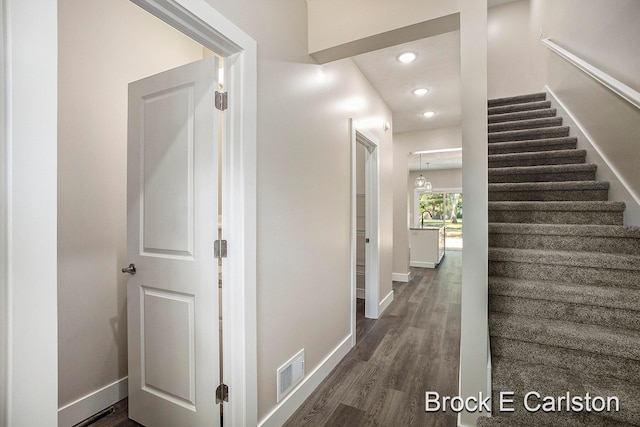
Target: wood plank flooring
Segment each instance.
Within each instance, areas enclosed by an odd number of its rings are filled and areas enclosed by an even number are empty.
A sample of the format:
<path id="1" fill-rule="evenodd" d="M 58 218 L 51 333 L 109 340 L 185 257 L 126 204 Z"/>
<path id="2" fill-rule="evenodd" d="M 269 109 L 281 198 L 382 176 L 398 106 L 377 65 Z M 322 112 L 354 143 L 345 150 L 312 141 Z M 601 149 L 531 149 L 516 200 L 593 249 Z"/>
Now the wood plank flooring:
<path id="1" fill-rule="evenodd" d="M 456 426 L 456 416 L 452 413 L 425 413 L 425 391 L 436 391 L 443 395 L 457 395 L 458 382 L 460 322 L 460 299 L 462 260 L 461 252 L 449 250 L 437 270 L 412 268 L 410 283 L 394 282 L 394 301 L 378 321 L 364 318 L 364 303 L 359 299 L 357 323 L 357 344 L 291 418 L 286 422 L 285 427 L 320 426 L 332 427 L 387 426 L 434 426 L 441 427 Z M 127 418 L 127 399 L 116 404 L 114 412 L 88 425 L 95 427 L 136 427 L 141 426 Z"/>
<path id="2" fill-rule="evenodd" d="M 409 283 L 393 282 L 394 302 L 377 321 L 364 318 L 361 303 L 357 321 L 358 341 L 356 345 L 291 418 L 284 427 L 321 426 L 333 427 L 344 426 L 457 426 L 457 417 L 453 412 L 425 413 L 425 391 L 436 391 L 443 395 L 457 395 L 458 381 L 460 327 L 460 301 L 462 258 L 461 252 L 449 250 L 438 269 L 411 268 L 412 277 Z"/>

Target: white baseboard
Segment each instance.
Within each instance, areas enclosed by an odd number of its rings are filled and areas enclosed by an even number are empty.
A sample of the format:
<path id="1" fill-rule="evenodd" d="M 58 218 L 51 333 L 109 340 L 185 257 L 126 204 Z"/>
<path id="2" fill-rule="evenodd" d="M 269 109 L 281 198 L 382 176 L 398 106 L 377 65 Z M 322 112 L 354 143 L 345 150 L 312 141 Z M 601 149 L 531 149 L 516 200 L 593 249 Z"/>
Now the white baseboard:
<path id="1" fill-rule="evenodd" d="M 356 288 L 356 298 L 359 299 L 365 299 L 365 289 L 363 288 Z"/>
<path id="2" fill-rule="evenodd" d="M 392 273 L 392 281 L 405 282 L 409 282 L 409 273 Z"/>
<path id="3" fill-rule="evenodd" d="M 411 261 L 410 264 L 411 267 L 430 268 L 434 268 L 438 265 L 435 263 L 431 262 L 427 262 Z"/>
<path id="4" fill-rule="evenodd" d="M 320 364 L 317 368 L 307 375 L 305 379 L 268 414 L 263 420 L 258 423 L 258 427 L 278 427 L 283 425 L 286 421 L 302 404 L 328 375 L 333 369 L 344 357 L 352 347 L 352 336 L 350 333 Z"/>
<path id="5" fill-rule="evenodd" d="M 379 304 L 378 313 L 378 317 L 382 314 L 391 303 L 393 301 L 394 293 L 392 289 Z"/>
<path id="6" fill-rule="evenodd" d="M 58 409 L 58 427 L 70 427 L 92 416 L 125 398 L 128 394 L 128 376 L 89 394 Z"/>

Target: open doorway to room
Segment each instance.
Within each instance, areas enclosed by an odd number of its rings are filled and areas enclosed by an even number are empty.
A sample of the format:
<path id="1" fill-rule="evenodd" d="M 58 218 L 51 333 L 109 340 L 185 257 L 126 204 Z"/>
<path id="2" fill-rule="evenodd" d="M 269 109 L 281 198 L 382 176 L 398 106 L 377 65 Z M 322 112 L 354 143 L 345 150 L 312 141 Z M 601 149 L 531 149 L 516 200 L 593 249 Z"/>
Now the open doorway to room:
<path id="1" fill-rule="evenodd" d="M 225 420 L 252 418 L 255 408 L 246 408 L 244 396 L 255 391 L 246 387 L 245 355 L 255 351 L 243 341 L 256 335 L 254 322 L 245 320 L 256 315 L 243 304 L 255 291 L 255 280 L 243 273 L 254 271 L 255 227 L 245 225 L 245 208 L 255 212 L 255 169 L 245 155 L 255 151 L 255 93 L 250 92 L 255 82 L 255 42 L 219 14 L 206 15 L 208 8 L 192 11 L 188 3 L 139 1 L 146 11 L 129 1 L 121 0 L 107 4 L 59 1 L 59 116 L 58 201 L 59 425 L 74 425 L 125 397 L 141 390 L 176 405 L 158 412 L 154 405 L 143 404 L 145 413 L 195 412 L 195 404 L 213 406 L 223 377 L 239 395 L 225 413 Z M 174 283 L 204 282 L 208 296 L 202 299 L 196 291 L 163 288 L 158 284 L 167 277 Z M 219 276 L 214 252 L 225 253 L 220 240 L 239 236 Z M 220 424 L 216 411 L 209 411 L 206 422 L 174 418 L 178 424 L 201 425 Z M 234 290 L 220 294 L 219 283 L 236 277 Z M 204 360 L 200 347 L 205 340 L 208 369 L 194 368 Z M 127 296 L 127 282 L 139 281 L 139 288 Z M 144 366 L 142 378 L 136 375 L 132 360 Z M 228 82 L 230 103 L 224 100 L 222 85 Z M 198 264 L 197 274 L 182 267 L 190 263 Z M 179 264 L 175 269 L 159 266 L 172 260 Z M 143 301 L 127 312 L 133 297 Z M 161 423 L 140 417 L 141 423 L 157 425 Z M 233 363 L 209 363 L 216 357 Z M 150 277 L 151 268 L 164 272 Z M 133 257 L 147 256 L 147 264 Z M 218 326 L 223 311 L 226 321 Z M 138 219 L 130 220 L 138 208 Z M 180 328 L 180 334 L 166 333 Z"/>

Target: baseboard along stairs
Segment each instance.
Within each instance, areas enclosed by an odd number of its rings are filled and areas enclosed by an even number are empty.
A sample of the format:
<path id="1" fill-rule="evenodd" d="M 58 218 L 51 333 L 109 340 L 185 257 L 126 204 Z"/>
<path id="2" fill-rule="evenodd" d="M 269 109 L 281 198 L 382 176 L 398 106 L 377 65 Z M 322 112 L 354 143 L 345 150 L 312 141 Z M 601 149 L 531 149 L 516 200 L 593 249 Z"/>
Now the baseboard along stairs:
<path id="1" fill-rule="evenodd" d="M 596 166 L 585 163 L 586 152 L 576 148 L 577 139 L 571 136 L 544 93 L 488 100 L 489 180 L 489 326 L 492 367 L 492 417 L 480 417 L 477 426 L 640 426 L 640 228 L 623 226 L 624 203 L 608 200 L 609 183 L 596 180 Z M 500 392 L 513 392 L 513 413 L 499 411 Z M 596 396 L 604 398 L 618 397 L 619 411 L 615 412 L 615 400 L 607 399 L 612 411 L 599 412 L 602 403 Z M 570 400 L 576 398 L 592 410 L 579 412 Z M 524 408 L 524 396 L 530 392 L 538 392 L 528 399 L 530 410 Z M 546 396 L 551 396 L 555 407 L 543 406 Z M 567 392 L 570 406 L 567 411 Z"/>

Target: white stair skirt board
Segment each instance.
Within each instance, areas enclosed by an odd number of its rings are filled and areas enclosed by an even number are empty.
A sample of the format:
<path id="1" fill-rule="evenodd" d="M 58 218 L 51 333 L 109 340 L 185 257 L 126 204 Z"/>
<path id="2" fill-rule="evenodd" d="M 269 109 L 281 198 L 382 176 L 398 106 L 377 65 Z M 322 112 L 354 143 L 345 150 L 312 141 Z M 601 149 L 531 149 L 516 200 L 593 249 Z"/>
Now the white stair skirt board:
<path id="1" fill-rule="evenodd" d="M 621 201 L 625 203 L 626 207 L 624 214 L 624 221 L 625 225 L 635 225 L 640 226 L 633 218 L 640 218 L 640 196 L 634 193 L 630 186 L 608 159 L 602 152 L 599 146 L 595 142 L 592 137 L 582 125 L 566 107 L 565 105 L 549 87 L 545 86 L 546 91 L 552 107 L 558 110 L 557 116 L 562 116 L 564 120 L 564 125 L 570 127 L 571 131 L 570 135 L 578 137 L 577 149 L 587 149 L 587 163 L 592 163 L 597 165 L 597 179 L 610 182 L 609 196 L 609 200 Z"/>
<path id="2" fill-rule="evenodd" d="M 365 299 L 365 289 L 363 288 L 356 288 L 356 298 L 359 299 Z"/>
<path id="3" fill-rule="evenodd" d="M 335 367 L 346 355 L 353 346 L 352 336 L 350 333 L 318 366 L 303 379 L 301 383 L 282 400 L 263 420 L 259 422 L 258 427 L 278 427 L 284 424 L 289 417 L 296 411 Z"/>
<path id="4" fill-rule="evenodd" d="M 392 273 L 392 281 L 403 282 L 409 282 L 409 273 Z"/>
<path id="5" fill-rule="evenodd" d="M 58 427 L 70 427 L 92 416 L 114 404 L 128 396 L 128 376 L 89 394 L 81 398 L 58 409 Z"/>
<path id="6" fill-rule="evenodd" d="M 438 265 L 432 262 L 421 262 L 413 261 L 409 263 L 411 267 L 431 268 L 434 268 Z"/>
<path id="7" fill-rule="evenodd" d="M 380 316 L 391 303 L 393 301 L 393 297 L 394 293 L 392 289 L 379 304 L 378 316 L 379 315 Z"/>

